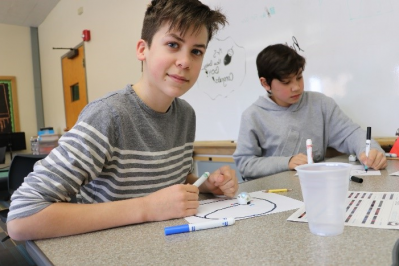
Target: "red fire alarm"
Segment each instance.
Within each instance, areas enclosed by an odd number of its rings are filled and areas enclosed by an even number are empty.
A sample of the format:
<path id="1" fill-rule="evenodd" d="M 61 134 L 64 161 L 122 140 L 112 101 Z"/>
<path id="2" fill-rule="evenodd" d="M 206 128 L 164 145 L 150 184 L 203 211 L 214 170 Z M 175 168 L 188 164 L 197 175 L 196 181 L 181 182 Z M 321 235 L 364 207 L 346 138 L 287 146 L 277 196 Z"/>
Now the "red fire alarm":
<path id="1" fill-rule="evenodd" d="M 90 41 L 91 37 L 90 36 L 90 30 L 83 30 L 83 34 L 82 35 L 83 41 Z"/>

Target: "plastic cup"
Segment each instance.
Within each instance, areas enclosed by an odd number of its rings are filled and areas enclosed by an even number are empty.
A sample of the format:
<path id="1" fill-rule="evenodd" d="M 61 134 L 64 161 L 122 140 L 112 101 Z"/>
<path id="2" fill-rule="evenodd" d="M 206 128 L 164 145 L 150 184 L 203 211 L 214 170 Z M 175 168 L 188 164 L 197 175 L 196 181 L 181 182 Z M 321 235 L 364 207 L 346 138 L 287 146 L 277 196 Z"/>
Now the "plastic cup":
<path id="1" fill-rule="evenodd" d="M 305 204 L 306 215 L 311 233 L 321 236 L 333 236 L 341 234 L 344 230 L 344 226 L 346 209 L 346 201 L 349 184 L 349 180 L 351 165 L 346 163 L 327 162 L 325 163 L 318 163 L 301 165 L 296 167 L 300 181 L 303 197 Z"/>

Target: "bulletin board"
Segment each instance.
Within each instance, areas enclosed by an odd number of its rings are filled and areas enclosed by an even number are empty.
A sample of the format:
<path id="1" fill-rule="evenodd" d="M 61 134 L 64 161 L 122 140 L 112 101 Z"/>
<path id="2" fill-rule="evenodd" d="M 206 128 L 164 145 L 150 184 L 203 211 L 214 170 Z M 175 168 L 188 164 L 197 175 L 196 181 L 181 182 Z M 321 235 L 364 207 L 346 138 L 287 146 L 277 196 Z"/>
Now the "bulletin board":
<path id="1" fill-rule="evenodd" d="M 20 130 L 19 120 L 18 105 L 17 91 L 16 78 L 12 76 L 0 76 L 0 133 L 4 133 L 19 132 Z"/>

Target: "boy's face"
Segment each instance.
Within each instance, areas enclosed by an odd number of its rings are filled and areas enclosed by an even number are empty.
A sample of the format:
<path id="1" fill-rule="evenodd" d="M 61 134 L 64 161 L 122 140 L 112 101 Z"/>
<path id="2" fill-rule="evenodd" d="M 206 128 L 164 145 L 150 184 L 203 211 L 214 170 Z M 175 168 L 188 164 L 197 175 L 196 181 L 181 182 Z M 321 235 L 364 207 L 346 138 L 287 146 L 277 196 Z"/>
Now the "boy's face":
<path id="1" fill-rule="evenodd" d="M 303 79 L 302 70 L 300 70 L 297 74 L 293 74 L 286 78 L 281 81 L 277 79 L 273 79 L 270 87 L 266 82 L 264 78 L 261 78 L 261 83 L 265 89 L 271 92 L 271 99 L 279 105 L 279 106 L 288 107 L 295 103 L 299 101 L 302 94 L 304 90 L 304 83 Z"/>
<path id="2" fill-rule="evenodd" d="M 184 94 L 194 85 L 199 75 L 203 60 L 208 38 L 208 33 L 204 25 L 199 32 L 193 33 L 192 28 L 189 29 L 183 37 L 181 33 L 175 30 L 169 31 L 169 24 L 165 23 L 156 33 L 153 37 L 150 49 L 147 43 L 142 44 L 146 47 L 143 50 L 144 69 L 143 73 L 146 78 L 148 88 L 145 88 L 156 94 L 158 100 L 171 100 Z"/>

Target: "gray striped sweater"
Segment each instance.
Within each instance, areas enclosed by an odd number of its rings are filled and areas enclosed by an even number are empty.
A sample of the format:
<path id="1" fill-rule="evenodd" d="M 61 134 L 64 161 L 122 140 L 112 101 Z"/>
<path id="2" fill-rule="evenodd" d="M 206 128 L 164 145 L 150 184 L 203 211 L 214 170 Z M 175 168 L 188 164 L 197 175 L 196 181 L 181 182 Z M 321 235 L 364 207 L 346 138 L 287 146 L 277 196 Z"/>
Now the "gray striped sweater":
<path id="1" fill-rule="evenodd" d="M 158 113 L 151 109 L 141 101 L 129 84 L 125 89 L 110 94 L 87 105 L 81 113 L 75 126 L 61 137 L 59 144 L 46 158 L 35 164 L 34 171 L 27 176 L 23 184 L 12 196 L 8 221 L 36 213 L 55 202 L 70 201 L 72 196 L 77 195 L 77 203 L 95 203 L 119 200 L 143 196 L 174 184 L 184 183 L 192 167 L 193 144 L 195 136 L 195 112 L 186 101 L 176 98 L 166 113 Z"/>

